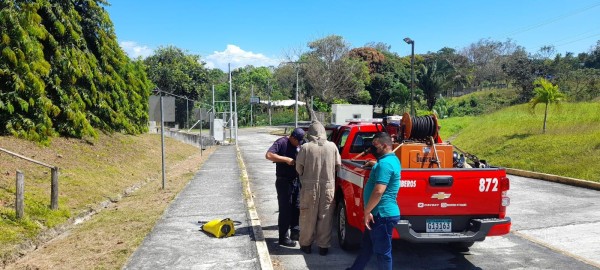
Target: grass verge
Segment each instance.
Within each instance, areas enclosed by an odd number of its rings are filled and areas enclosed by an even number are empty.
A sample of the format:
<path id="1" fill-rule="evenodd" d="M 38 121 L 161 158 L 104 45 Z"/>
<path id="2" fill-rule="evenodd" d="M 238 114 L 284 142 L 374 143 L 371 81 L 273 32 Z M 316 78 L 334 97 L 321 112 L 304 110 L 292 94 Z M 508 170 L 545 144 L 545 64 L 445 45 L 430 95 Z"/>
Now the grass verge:
<path id="1" fill-rule="evenodd" d="M 46 211 L 49 201 L 49 173 L 44 173 L 44 168 L 39 168 L 20 160 L 2 155 L 0 183 L 0 249 L 4 263 L 14 260 L 16 252 L 28 253 L 16 263 L 8 265 L 7 269 L 57 269 L 120 268 L 150 230 L 165 208 L 191 178 L 211 149 L 202 158 L 198 148 L 165 138 L 167 172 L 166 190 L 161 190 L 160 136 L 154 135 L 129 136 L 117 134 L 110 136 L 104 135 L 92 144 L 83 141 L 59 138 L 54 140 L 51 146 L 46 148 L 10 137 L 0 137 L 0 146 L 61 168 L 59 189 L 60 193 L 59 211 Z M 14 182 L 14 171 L 17 167 L 26 173 L 26 200 L 25 219 L 14 220 L 14 194 L 10 192 Z M 75 218 L 97 208 L 99 202 L 113 201 L 90 220 L 72 228 L 57 230 L 66 232 L 49 242 L 40 246 L 45 241 L 39 239 L 39 235 L 73 222 Z M 138 190 L 121 198 L 123 191 L 132 186 L 139 186 Z M 23 244 L 29 242 L 32 251 L 23 250 Z"/>
<path id="2" fill-rule="evenodd" d="M 548 113 L 546 133 L 542 132 L 544 112 L 544 106 L 538 106 L 534 114 L 530 113 L 529 107 L 525 105 L 512 106 L 491 114 L 474 117 L 449 118 L 441 120 L 443 139 L 453 137 L 452 143 L 464 150 L 476 155 L 494 165 L 564 176 L 600 182 L 600 148 L 600 103 L 564 103 L 559 107 L 551 106 Z"/>

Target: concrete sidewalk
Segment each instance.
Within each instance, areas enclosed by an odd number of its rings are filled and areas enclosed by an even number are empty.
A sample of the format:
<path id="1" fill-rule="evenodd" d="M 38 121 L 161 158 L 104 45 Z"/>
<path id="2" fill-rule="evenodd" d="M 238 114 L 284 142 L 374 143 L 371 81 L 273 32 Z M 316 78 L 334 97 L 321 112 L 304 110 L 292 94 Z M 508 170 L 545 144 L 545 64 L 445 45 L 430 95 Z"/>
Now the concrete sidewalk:
<path id="1" fill-rule="evenodd" d="M 255 269 L 268 268 L 272 266 L 261 267 L 261 260 L 259 255 L 267 251 L 260 251 L 260 238 L 258 250 L 253 229 L 253 220 L 249 218 L 241 172 L 237 157 L 236 146 L 219 146 L 190 182 L 171 204 L 141 245 L 130 258 L 124 269 Z M 235 235 L 231 237 L 218 239 L 201 231 L 199 221 L 207 221 L 222 218 L 230 218 L 235 221 Z M 254 225 L 255 229 L 261 227 Z"/>

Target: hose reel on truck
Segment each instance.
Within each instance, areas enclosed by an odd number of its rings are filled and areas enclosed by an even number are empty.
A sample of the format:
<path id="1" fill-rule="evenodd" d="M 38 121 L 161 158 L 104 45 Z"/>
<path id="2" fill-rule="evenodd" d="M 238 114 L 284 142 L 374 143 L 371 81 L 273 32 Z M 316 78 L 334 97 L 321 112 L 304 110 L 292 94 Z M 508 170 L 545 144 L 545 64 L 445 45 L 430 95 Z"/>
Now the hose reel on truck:
<path id="1" fill-rule="evenodd" d="M 400 131 L 398 135 L 398 141 L 406 141 L 427 142 L 429 137 L 435 138 L 438 137 L 438 121 L 436 115 L 420 116 L 411 116 L 407 113 L 404 113 L 400 125 Z"/>
<path id="2" fill-rule="evenodd" d="M 432 147 L 435 156 L 435 160 L 438 165 L 438 168 L 448 168 L 457 167 L 455 168 L 472 167 L 466 162 L 465 157 L 473 162 L 474 167 L 481 168 L 489 167 L 485 160 L 481 160 L 476 156 L 465 151 L 456 146 L 449 143 L 443 143 L 439 138 L 439 125 L 437 117 L 434 115 L 412 117 L 407 113 L 403 113 L 399 134 L 398 132 L 398 141 L 405 143 L 423 143 Z M 438 153 L 438 148 L 444 152 L 442 159 L 452 160 L 452 166 L 440 164 L 440 159 Z M 459 152 L 453 152 L 452 148 L 456 149 Z M 451 156 L 447 156 L 449 152 Z M 448 150 L 448 145 L 451 148 Z"/>
<path id="3" fill-rule="evenodd" d="M 452 146 L 448 144 L 437 142 L 438 138 L 438 121 L 435 115 L 424 116 L 416 117 L 404 112 L 402 119 L 396 141 L 400 143 L 396 154 L 400 159 L 403 168 L 453 168 L 453 159 Z"/>

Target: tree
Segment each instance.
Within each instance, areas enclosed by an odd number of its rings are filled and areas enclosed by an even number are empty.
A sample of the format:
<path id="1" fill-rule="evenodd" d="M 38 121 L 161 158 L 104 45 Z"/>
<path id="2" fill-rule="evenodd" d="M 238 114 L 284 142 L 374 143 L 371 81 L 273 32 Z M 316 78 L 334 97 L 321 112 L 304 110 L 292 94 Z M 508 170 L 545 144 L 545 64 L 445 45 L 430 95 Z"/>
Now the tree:
<path id="1" fill-rule="evenodd" d="M 209 78 L 208 71 L 204 66 L 204 62 L 200 62 L 200 56 L 186 53 L 180 49 L 173 46 L 159 47 L 155 52 L 156 53 L 143 60 L 148 68 L 147 72 L 150 79 L 157 87 L 163 91 L 180 96 L 186 97 L 192 100 L 201 100 L 202 97 L 208 94 L 208 90 L 206 86 Z M 186 110 L 182 109 L 176 109 L 176 122 L 182 127 L 186 126 L 188 116 Z M 187 100 L 176 97 L 176 108 L 186 108 L 186 104 Z"/>
<path id="2" fill-rule="evenodd" d="M 250 110 L 255 110 L 257 106 L 250 106 L 250 97 L 252 93 L 252 89 L 254 89 L 254 96 L 268 97 L 270 89 L 268 89 L 269 83 L 272 80 L 273 76 L 271 68 L 267 67 L 256 67 L 249 65 L 248 66 L 236 69 L 232 72 L 233 88 L 237 94 L 238 108 L 238 117 L 240 125 L 248 125 L 253 121 L 249 117 L 255 113 Z"/>
<path id="3" fill-rule="evenodd" d="M 366 46 L 363 47 L 367 47 L 372 48 L 384 53 L 389 53 L 392 46 L 383 42 L 370 42 L 364 45 Z"/>
<path id="4" fill-rule="evenodd" d="M 274 99 L 293 99 L 295 98 L 296 72 L 296 66 L 287 63 L 283 63 L 275 69 L 273 76 L 273 91 L 270 96 Z M 300 85 L 305 85 L 303 76 L 299 76 L 298 80 Z"/>
<path id="5" fill-rule="evenodd" d="M 423 92 L 427 102 L 427 106 L 428 110 L 432 110 L 436 102 L 437 97 L 441 92 L 447 83 L 445 79 L 443 74 L 438 73 L 437 66 L 437 62 L 430 62 L 421 67 L 421 72 L 419 72 L 417 76 L 418 80 L 418 84 L 420 88 Z"/>
<path id="6" fill-rule="evenodd" d="M 369 73 L 371 74 L 376 72 L 380 72 L 383 64 L 385 60 L 385 55 L 377 49 L 368 47 L 364 47 L 360 48 L 355 48 L 349 51 L 349 57 L 355 59 L 359 59 L 365 62 L 369 69 Z"/>
<path id="7" fill-rule="evenodd" d="M 457 53 L 455 49 L 444 47 L 436 53 L 425 55 L 425 62 L 437 62 L 437 67 L 438 73 L 443 74 L 447 83 L 444 85 L 448 85 L 448 91 L 447 96 L 453 96 L 453 89 L 462 89 L 471 85 L 474 77 L 472 67 L 466 57 Z"/>
<path id="8" fill-rule="evenodd" d="M 535 77 L 535 69 L 533 61 L 529 58 L 526 51 L 522 48 L 510 55 L 502 65 L 502 69 L 507 75 L 516 85 L 520 87 L 520 101 L 525 102 L 533 97 L 533 88 Z"/>
<path id="9" fill-rule="evenodd" d="M 567 95 L 571 101 L 588 101 L 600 97 L 600 69 L 582 68 L 583 69 L 570 70 L 560 74 L 557 85 L 560 87 L 561 91 Z"/>
<path id="10" fill-rule="evenodd" d="M 486 39 L 482 39 L 462 50 L 462 55 L 465 56 L 474 67 L 474 81 L 476 86 L 479 86 L 486 82 L 489 83 L 494 83 L 505 79 L 505 75 L 502 71 L 501 65 L 504 57 L 511 54 L 520 47 L 510 40 L 503 42 Z"/>
<path id="11" fill-rule="evenodd" d="M 109 132 L 113 131 L 137 134 L 147 130 L 148 110 L 148 99 L 151 83 L 147 78 L 143 65 L 139 62 L 131 61 L 119 46 L 108 14 L 102 6 L 108 3 L 102 0 L 54 1 L 40 0 L 36 1 L 1 1 L 0 6 L 0 26 L 2 38 L 0 45 L 0 124 L 4 133 L 46 144 L 57 134 L 80 138 L 97 136 L 96 128 Z"/>
<path id="12" fill-rule="evenodd" d="M 530 101 L 531 109 L 534 110 L 536 106 L 541 103 L 545 104 L 544 116 L 543 129 L 543 133 L 545 133 L 546 129 L 547 116 L 548 112 L 548 107 L 550 103 L 554 103 L 558 105 L 564 98 L 564 94 L 560 92 L 559 87 L 554 85 L 546 79 L 542 78 L 535 79 L 534 85 L 536 86 L 534 89 L 535 95 Z"/>
<path id="13" fill-rule="evenodd" d="M 401 58 L 397 55 L 388 51 L 384 51 L 371 47 L 354 48 L 350 52 L 350 57 L 364 62 L 369 69 L 369 79 L 365 87 L 369 94 L 369 104 L 382 107 L 382 112 L 385 114 L 400 113 L 393 110 L 398 109 L 403 110 L 409 104 L 410 94 L 407 85 L 410 79 L 409 66 L 409 62 L 404 63 Z"/>
<path id="14" fill-rule="evenodd" d="M 347 99 L 359 97 L 359 95 L 364 89 L 365 83 L 368 79 L 368 70 L 365 64 L 358 60 L 349 58 L 349 45 L 345 42 L 341 36 L 332 35 L 309 43 L 310 51 L 301 57 L 301 61 L 305 63 L 301 67 L 307 83 L 312 91 L 308 96 L 316 96 L 327 102 L 331 102 L 336 98 Z"/>
<path id="15" fill-rule="evenodd" d="M 584 64 L 586 68 L 591 68 L 600 69 L 600 40 L 598 40 L 595 46 L 591 49 L 589 54 L 588 54 Z"/>

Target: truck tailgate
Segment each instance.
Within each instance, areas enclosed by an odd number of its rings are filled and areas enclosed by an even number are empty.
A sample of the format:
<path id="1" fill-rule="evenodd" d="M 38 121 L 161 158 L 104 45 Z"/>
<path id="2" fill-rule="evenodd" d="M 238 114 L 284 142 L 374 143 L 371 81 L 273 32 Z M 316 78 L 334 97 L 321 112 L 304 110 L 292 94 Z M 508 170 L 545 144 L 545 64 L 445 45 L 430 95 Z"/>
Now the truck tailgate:
<path id="1" fill-rule="evenodd" d="M 401 175 L 401 187 L 397 199 L 402 216 L 436 216 L 459 215 L 493 215 L 497 217 L 503 211 L 502 202 L 502 191 L 508 189 L 508 182 L 504 169 L 494 168 L 478 168 L 476 169 L 403 169 Z"/>

